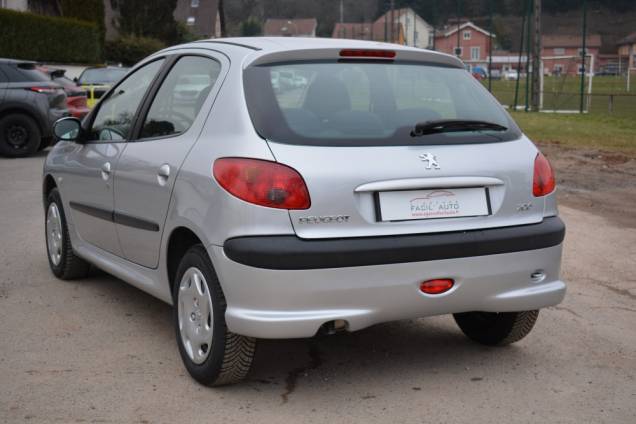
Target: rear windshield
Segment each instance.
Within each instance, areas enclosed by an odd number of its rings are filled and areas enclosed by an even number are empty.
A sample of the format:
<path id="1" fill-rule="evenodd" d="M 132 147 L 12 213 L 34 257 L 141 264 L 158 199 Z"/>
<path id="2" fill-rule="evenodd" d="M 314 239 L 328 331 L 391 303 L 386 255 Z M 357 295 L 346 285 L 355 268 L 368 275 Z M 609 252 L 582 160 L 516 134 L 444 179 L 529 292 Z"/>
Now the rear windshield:
<path id="1" fill-rule="evenodd" d="M 124 68 L 98 68 L 94 69 L 88 69 L 83 72 L 78 80 L 82 84 L 112 84 L 118 81 L 125 76 L 128 70 Z"/>
<path id="2" fill-rule="evenodd" d="M 466 70 L 419 63 L 389 62 L 391 63 L 339 61 L 335 62 L 301 62 L 249 67 L 245 71 L 245 93 L 250 114 L 256 130 L 263 137 L 271 141 L 293 144 L 354 146 L 363 145 L 392 145 L 480 143 L 515 140 L 521 136 L 520 130 L 496 100 Z M 485 130 L 432 134 L 412 138 L 411 133 L 417 123 L 443 119 L 487 121 L 509 128 L 505 131 Z"/>

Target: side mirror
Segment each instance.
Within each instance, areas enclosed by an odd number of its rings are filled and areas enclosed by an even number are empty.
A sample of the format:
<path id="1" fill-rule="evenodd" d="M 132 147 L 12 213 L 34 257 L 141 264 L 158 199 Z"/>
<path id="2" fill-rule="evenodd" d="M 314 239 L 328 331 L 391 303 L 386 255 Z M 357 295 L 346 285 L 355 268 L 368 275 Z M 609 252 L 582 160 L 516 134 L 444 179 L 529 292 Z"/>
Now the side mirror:
<path id="1" fill-rule="evenodd" d="M 79 81 L 78 77 L 74 77 L 73 80 L 73 82 L 78 83 L 79 83 Z"/>
<path id="2" fill-rule="evenodd" d="M 81 131 L 81 124 L 80 120 L 74 117 L 63 117 L 65 118 L 58 119 L 55 123 L 53 129 L 54 134 L 58 140 L 67 141 L 78 141 L 80 137 Z"/>

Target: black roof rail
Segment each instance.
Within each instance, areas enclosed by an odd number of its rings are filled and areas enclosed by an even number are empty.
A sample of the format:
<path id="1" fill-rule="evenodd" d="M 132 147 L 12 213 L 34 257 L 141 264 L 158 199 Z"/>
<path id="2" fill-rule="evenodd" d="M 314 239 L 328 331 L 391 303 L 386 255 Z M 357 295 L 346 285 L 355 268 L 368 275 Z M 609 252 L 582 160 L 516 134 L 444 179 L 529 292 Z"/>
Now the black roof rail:
<path id="1" fill-rule="evenodd" d="M 211 39 L 206 39 L 204 40 L 200 40 L 195 42 L 198 43 L 217 43 L 236 46 L 246 48 L 257 51 L 263 50 L 262 49 L 254 46 L 245 44 L 228 41 L 219 40 Z"/>

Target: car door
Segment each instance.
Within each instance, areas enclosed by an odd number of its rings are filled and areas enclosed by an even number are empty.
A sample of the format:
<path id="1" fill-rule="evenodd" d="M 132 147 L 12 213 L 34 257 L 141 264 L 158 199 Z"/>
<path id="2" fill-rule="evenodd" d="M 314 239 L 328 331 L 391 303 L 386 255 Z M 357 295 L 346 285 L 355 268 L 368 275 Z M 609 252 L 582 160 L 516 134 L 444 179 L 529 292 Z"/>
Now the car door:
<path id="1" fill-rule="evenodd" d="M 8 84 L 8 80 L 7 77 L 3 71 L 3 66 L 0 62 L 0 104 L 1 104 L 5 96 L 6 92 L 6 88 Z"/>
<path id="2" fill-rule="evenodd" d="M 67 165 L 63 176 L 63 196 L 67 199 L 75 229 L 79 237 L 85 242 L 117 255 L 122 255 L 113 220 L 114 200 L 114 170 L 133 128 L 134 118 L 148 89 L 162 66 L 164 59 L 158 59 L 138 69 L 123 81 L 99 104 L 98 109 L 92 117 L 85 141 L 69 146 L 70 152 L 66 155 Z"/>
<path id="3" fill-rule="evenodd" d="M 160 244 L 173 186 L 181 165 L 199 135 L 222 80 L 221 74 L 227 70 L 228 61 L 222 56 L 214 57 L 191 54 L 184 54 L 174 58 L 170 68 L 160 85 L 156 85 L 147 101 L 137 126 L 137 139 L 128 144 L 118 163 L 115 178 L 115 220 L 117 232 L 125 258 L 140 265 L 153 268 L 158 265 Z"/>

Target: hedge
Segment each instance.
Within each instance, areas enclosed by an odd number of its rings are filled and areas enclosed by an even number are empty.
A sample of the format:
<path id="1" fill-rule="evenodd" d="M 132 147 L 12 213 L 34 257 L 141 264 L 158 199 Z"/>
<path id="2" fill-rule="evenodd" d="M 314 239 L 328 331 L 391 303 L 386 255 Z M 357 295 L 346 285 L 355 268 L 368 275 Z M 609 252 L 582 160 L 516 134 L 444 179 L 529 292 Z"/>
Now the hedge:
<path id="1" fill-rule="evenodd" d="M 40 61 L 45 61 L 65 63 L 101 63 L 100 33 L 96 24 L 69 18 L 62 18 L 38 15 L 30 13 L 20 12 L 4 9 L 0 9 L 0 57 Z"/>
<path id="2" fill-rule="evenodd" d="M 99 30 L 101 41 L 103 43 L 105 32 L 105 19 L 104 0 L 62 0 L 60 1 L 63 17 L 74 18 L 79 20 L 91 22 L 96 24 Z"/>
<path id="3" fill-rule="evenodd" d="M 123 36 L 115 40 L 105 42 L 105 59 L 109 62 L 116 62 L 121 63 L 126 66 L 130 66 L 153 53 L 166 47 L 161 41 L 153 38 L 129 36 Z"/>

